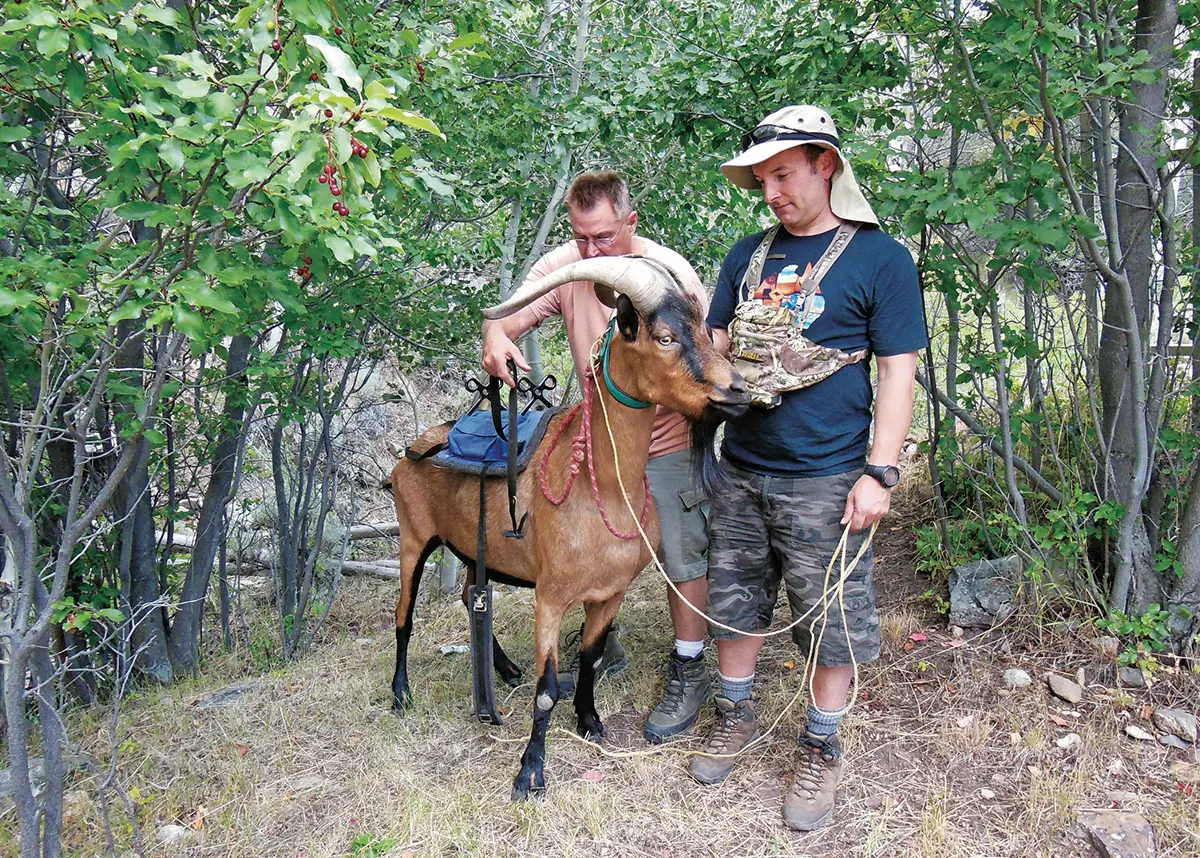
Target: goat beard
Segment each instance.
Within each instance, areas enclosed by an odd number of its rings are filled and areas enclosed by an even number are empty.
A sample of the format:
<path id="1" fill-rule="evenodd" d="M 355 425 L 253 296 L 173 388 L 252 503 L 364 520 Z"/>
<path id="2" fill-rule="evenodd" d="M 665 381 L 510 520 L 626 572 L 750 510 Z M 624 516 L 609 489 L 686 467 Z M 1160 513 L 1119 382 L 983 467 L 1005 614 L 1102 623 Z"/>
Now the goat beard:
<path id="1" fill-rule="evenodd" d="M 728 481 L 719 466 L 715 446 L 715 438 L 722 421 L 702 419 L 691 423 L 691 451 L 693 470 L 697 489 L 709 497 L 725 489 Z"/>

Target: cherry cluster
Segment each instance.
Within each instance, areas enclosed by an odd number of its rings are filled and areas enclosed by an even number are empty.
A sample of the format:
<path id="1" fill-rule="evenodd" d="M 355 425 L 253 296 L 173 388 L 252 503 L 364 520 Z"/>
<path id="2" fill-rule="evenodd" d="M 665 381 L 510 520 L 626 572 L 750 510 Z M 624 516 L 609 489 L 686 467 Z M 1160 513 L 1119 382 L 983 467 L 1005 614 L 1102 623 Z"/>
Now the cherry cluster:
<path id="1" fill-rule="evenodd" d="M 303 279 L 309 279 L 311 276 L 311 271 L 309 267 L 312 263 L 313 259 L 309 256 L 305 256 L 303 259 L 303 265 L 297 269 L 297 274 Z"/>
<path id="2" fill-rule="evenodd" d="M 352 154 L 361 158 L 365 158 L 370 152 L 369 147 L 364 143 L 351 136 L 351 146 Z"/>
<path id="3" fill-rule="evenodd" d="M 337 169 L 331 158 L 329 162 L 324 166 L 323 171 L 319 179 L 320 184 L 328 184 L 332 195 L 338 198 L 342 193 L 342 189 L 338 180 Z M 343 204 L 340 200 L 335 200 L 332 207 L 334 212 L 344 217 L 349 214 L 349 208 Z"/>

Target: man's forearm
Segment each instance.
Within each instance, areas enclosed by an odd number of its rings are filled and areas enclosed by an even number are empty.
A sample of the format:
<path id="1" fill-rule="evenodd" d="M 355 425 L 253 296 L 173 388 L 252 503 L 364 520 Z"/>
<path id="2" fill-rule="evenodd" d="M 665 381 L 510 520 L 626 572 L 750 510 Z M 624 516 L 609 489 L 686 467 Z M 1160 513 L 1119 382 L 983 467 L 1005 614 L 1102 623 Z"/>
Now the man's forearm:
<path id="1" fill-rule="evenodd" d="M 901 450 L 911 425 L 915 390 L 915 354 L 878 359 L 879 372 L 874 413 L 874 427 L 871 451 L 868 461 L 872 464 L 887 465 L 898 465 Z"/>

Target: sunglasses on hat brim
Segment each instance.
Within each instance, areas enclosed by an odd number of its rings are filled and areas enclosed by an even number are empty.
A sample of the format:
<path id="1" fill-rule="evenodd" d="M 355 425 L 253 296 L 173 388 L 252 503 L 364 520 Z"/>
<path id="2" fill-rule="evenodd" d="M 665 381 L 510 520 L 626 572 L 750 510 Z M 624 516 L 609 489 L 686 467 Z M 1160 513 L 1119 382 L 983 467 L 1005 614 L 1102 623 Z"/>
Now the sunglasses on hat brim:
<path id="1" fill-rule="evenodd" d="M 759 125 L 741 137 L 741 152 L 745 151 L 756 145 L 777 141 L 800 141 L 814 143 L 824 143 L 832 146 L 840 150 L 840 142 L 835 135 L 816 132 L 806 132 L 775 125 Z"/>

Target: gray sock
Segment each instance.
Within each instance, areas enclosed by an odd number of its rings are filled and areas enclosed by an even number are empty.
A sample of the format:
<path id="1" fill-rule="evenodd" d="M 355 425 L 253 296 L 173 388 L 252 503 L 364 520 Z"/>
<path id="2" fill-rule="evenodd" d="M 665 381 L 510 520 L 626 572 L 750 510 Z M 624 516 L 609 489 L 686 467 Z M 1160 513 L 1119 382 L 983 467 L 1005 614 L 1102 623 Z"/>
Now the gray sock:
<path id="1" fill-rule="evenodd" d="M 720 689 L 720 694 L 735 703 L 744 700 L 748 700 L 752 698 L 751 692 L 754 674 L 744 678 L 732 678 L 719 673 Z"/>
<path id="2" fill-rule="evenodd" d="M 823 710 L 811 703 L 807 707 L 807 720 L 806 733 L 809 737 L 820 740 L 824 740 L 835 734 L 846 712 L 844 707 L 837 710 Z"/>

